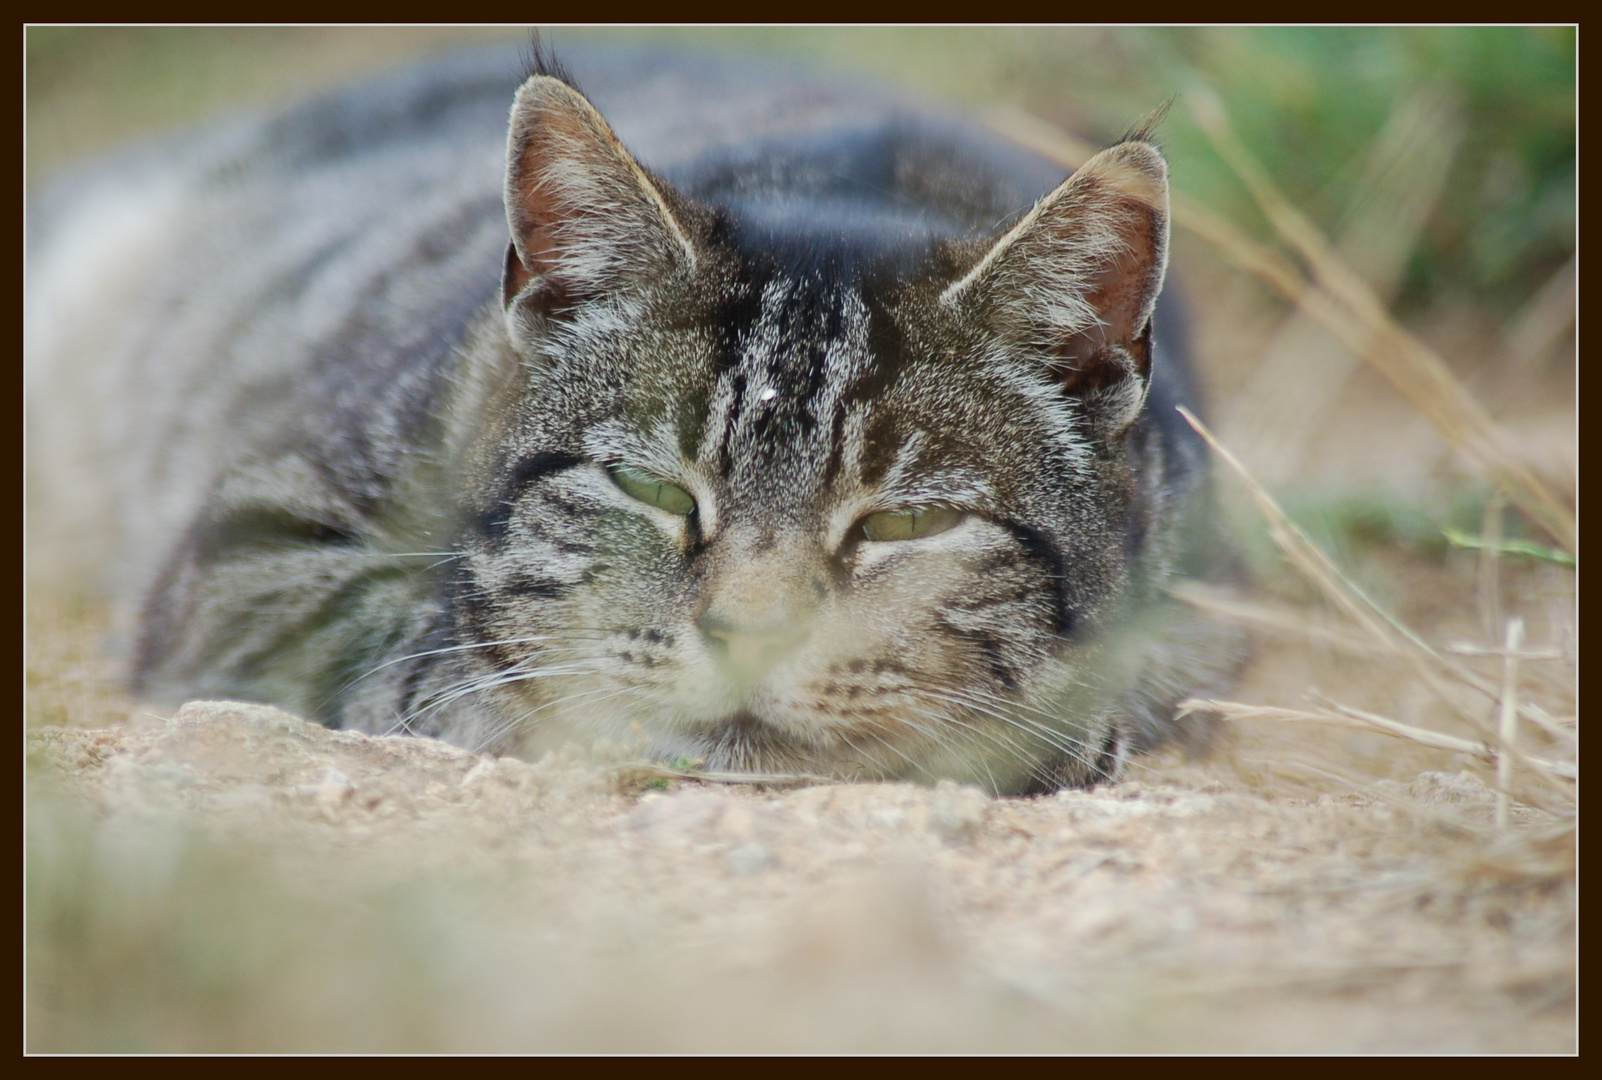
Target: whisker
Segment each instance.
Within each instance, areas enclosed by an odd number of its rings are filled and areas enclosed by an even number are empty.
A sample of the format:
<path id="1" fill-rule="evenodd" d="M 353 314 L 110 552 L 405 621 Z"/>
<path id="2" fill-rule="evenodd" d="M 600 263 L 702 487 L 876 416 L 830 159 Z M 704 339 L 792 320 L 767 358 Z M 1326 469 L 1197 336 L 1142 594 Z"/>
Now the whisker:
<path id="1" fill-rule="evenodd" d="M 612 688 L 604 688 L 568 694 L 543 703 L 532 709 L 525 710 L 513 717 L 506 718 L 495 724 L 476 743 L 475 752 L 484 753 L 514 730 L 528 724 L 531 719 L 547 709 L 585 699 L 598 699 L 593 704 L 625 696 L 636 691 L 635 687 L 624 686 Z"/>
<path id="2" fill-rule="evenodd" d="M 893 771 L 886 767 L 883 762 L 860 747 L 842 732 L 836 732 L 836 736 L 846 743 L 857 754 L 872 764 L 881 775 L 896 775 Z M 898 754 L 914 768 L 924 772 L 923 766 L 897 748 L 887 738 L 868 728 L 864 733 L 874 738 L 887 749 Z"/>
<path id="3" fill-rule="evenodd" d="M 945 723 L 960 728 L 979 738 L 984 738 L 998 745 L 1027 767 L 1029 774 L 1047 783 L 1052 782 L 1050 777 L 1042 771 L 1034 755 L 1027 752 L 1011 740 L 1006 740 L 998 733 L 989 731 L 984 728 L 944 712 L 926 713 Z M 978 765 L 990 779 L 992 792 L 1001 795 L 1001 786 L 995 777 L 986 758 L 978 757 Z M 977 772 L 972 757 L 962 757 L 970 771 Z M 959 752 L 959 747 L 951 746 L 952 752 Z"/>
<path id="4" fill-rule="evenodd" d="M 1017 729 L 1031 731 L 1054 749 L 1091 768 L 1095 768 L 1094 760 L 1086 754 L 1082 746 L 1064 740 L 1062 733 L 1027 719 L 989 708 L 960 691 L 949 697 L 936 690 L 925 687 L 922 692 L 952 704 L 965 706 Z M 1032 755 L 1026 756 L 1014 743 L 1008 747 L 1024 761 L 1030 760 Z"/>
<path id="5" fill-rule="evenodd" d="M 503 639 L 489 642 L 480 642 L 419 651 L 397 657 L 375 666 L 345 685 L 342 689 L 346 689 L 388 667 L 411 660 L 432 656 L 517 644 L 526 644 L 556 639 L 548 634 L 528 637 Z"/>
<path id="6" fill-rule="evenodd" d="M 465 696 L 486 691 L 499 686 L 526 679 L 576 674 L 593 674 L 594 668 L 566 665 L 559 667 L 553 665 L 532 670 L 495 671 L 467 679 L 432 695 L 429 700 L 408 714 L 407 721 L 415 721 Z"/>
<path id="7" fill-rule="evenodd" d="M 958 692 L 979 695 L 999 704 L 1013 705 L 1047 721 L 1047 728 L 1036 724 L 1032 724 L 1043 736 L 1057 729 L 1048 726 L 1058 721 L 1058 717 L 1036 706 L 1023 702 L 1008 702 L 991 694 L 969 688 Z M 1158 767 L 1125 753 L 1118 769 L 1120 774 L 1125 770 L 1155 772 Z M 1093 768 L 1097 767 L 1097 763 L 1087 756 L 1076 756 L 1076 760 Z M 1059 743 L 1054 743 L 1055 747 L 1069 753 L 1070 748 Z M 1078 744 L 1082 750 L 1084 744 Z"/>

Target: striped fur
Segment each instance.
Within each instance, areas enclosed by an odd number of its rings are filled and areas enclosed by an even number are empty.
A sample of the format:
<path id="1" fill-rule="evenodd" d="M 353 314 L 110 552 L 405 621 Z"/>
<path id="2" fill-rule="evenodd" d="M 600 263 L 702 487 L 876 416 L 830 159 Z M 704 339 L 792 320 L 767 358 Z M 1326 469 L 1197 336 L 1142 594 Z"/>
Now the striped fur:
<path id="1" fill-rule="evenodd" d="M 52 483 L 76 502 L 118 505 L 125 573 L 141 591 L 134 669 L 140 691 L 159 700 L 218 694 L 276 702 L 339 727 L 436 735 L 479 750 L 532 753 L 571 740 L 609 740 L 720 769 L 974 780 L 1002 792 L 1044 790 L 1116 776 L 1128 754 L 1194 732 L 1172 718 L 1176 701 L 1227 678 L 1236 644 L 1161 597 L 1164 583 L 1207 564 L 1208 510 L 1201 450 L 1171 414 L 1185 394 L 1183 371 L 1151 333 L 1167 255 L 1166 167 L 1149 144 L 1121 143 L 1055 187 L 1046 167 L 960 124 L 864 92 L 689 58 L 610 54 L 574 58 L 596 101 L 550 74 L 508 82 L 482 57 L 450 61 L 200 138 L 142 166 L 166 216 L 139 249 L 76 265 L 57 237 L 105 235 L 90 227 L 42 229 L 34 288 L 55 290 L 30 335 L 34 430 L 69 443 L 95 480 Z M 905 540 L 870 540 L 864 519 L 911 506 L 955 510 L 953 528 Z M 92 222 L 125 195 L 127 168 L 83 179 L 51 220 Z M 693 495 L 688 517 L 636 500 L 611 475 L 625 465 Z M 53 386 L 86 384 L 101 408 L 60 409 Z M 104 328 L 94 347 L 58 328 L 74 321 Z"/>

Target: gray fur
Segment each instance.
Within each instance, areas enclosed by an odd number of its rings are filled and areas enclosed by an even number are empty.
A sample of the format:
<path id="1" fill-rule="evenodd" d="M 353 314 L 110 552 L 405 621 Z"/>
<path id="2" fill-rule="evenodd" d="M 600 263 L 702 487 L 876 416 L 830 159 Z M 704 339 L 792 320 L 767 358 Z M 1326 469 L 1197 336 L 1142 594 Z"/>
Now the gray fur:
<path id="1" fill-rule="evenodd" d="M 479 750 L 531 752 L 575 738 L 633 742 L 664 758 L 699 757 L 711 768 L 973 780 L 1012 793 L 1115 776 L 1129 753 L 1200 732 L 1173 719 L 1175 702 L 1228 678 L 1236 642 L 1162 597 L 1166 582 L 1213 565 L 1203 453 L 1172 407 L 1188 396 L 1179 358 L 1147 333 L 1166 259 L 1166 183 L 1161 157 L 1140 142 L 1115 148 L 1072 180 L 980 131 L 863 89 L 675 54 L 610 51 L 569 57 L 587 97 L 544 75 L 520 83 L 504 56 L 457 58 L 209 133 L 80 177 L 33 217 L 29 311 L 30 481 L 70 539 L 103 507 L 117 507 L 116 528 L 97 531 L 139 599 L 133 678 L 150 699 L 230 696 L 274 702 L 338 727 L 435 735 Z M 909 506 L 951 507 L 965 516 L 950 530 L 901 542 L 865 540 L 864 517 Z M 689 518 L 631 499 L 607 470 L 640 468 L 696 497 Z"/>

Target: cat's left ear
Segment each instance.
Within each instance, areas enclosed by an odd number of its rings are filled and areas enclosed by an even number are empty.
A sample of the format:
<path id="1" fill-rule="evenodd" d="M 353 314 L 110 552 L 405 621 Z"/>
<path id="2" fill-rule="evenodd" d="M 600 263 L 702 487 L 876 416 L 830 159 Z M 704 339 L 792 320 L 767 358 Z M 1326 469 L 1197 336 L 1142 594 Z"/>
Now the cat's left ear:
<path id="1" fill-rule="evenodd" d="M 1098 427 L 1115 433 L 1134 420 L 1143 404 L 1152 364 L 1151 318 L 1166 270 L 1169 230 L 1167 168 L 1162 156 L 1152 145 L 1136 141 L 1116 145 L 1095 155 L 1000 238 L 966 274 L 943 293 L 942 302 L 989 322 L 994 330 L 1039 354 L 1067 394 L 1080 398 Z"/>
<path id="2" fill-rule="evenodd" d="M 503 302 L 516 323 L 521 312 L 544 316 L 559 314 L 596 297 L 636 288 L 695 263 L 695 249 L 671 204 L 673 192 L 638 165 L 594 106 L 577 90 L 556 77 L 535 74 L 526 81 L 516 95 L 510 118 L 504 198 L 511 235 L 503 276 Z"/>

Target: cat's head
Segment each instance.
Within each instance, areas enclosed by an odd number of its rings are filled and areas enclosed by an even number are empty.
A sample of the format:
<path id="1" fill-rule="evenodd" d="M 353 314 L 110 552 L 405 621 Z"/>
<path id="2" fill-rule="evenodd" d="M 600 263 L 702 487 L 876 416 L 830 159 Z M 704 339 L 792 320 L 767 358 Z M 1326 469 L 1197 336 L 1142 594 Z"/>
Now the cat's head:
<path id="1" fill-rule="evenodd" d="M 1100 153 L 999 236 L 937 243 L 912 271 L 852 256 L 849 237 L 801 253 L 763 250 L 725 210 L 696 204 L 636 163 L 589 101 L 562 80 L 536 75 L 520 89 L 512 112 L 505 197 L 511 233 L 503 282 L 504 329 L 517 369 L 488 436 L 453 602 L 471 679 L 494 704 L 486 742 L 547 729 L 642 742 L 652 753 L 703 759 L 709 768 L 974 779 L 1003 791 L 1081 781 L 1105 769 L 1118 737 L 1098 690 L 1097 663 L 1154 523 L 1137 450 L 1152 359 L 1151 314 L 1164 275 L 1168 229 L 1166 167 L 1157 150 L 1131 141 Z"/>

